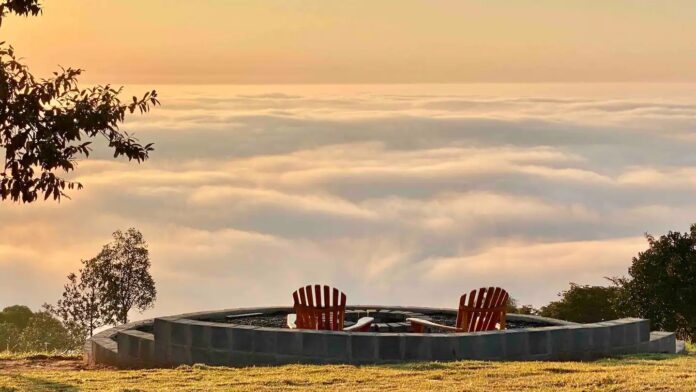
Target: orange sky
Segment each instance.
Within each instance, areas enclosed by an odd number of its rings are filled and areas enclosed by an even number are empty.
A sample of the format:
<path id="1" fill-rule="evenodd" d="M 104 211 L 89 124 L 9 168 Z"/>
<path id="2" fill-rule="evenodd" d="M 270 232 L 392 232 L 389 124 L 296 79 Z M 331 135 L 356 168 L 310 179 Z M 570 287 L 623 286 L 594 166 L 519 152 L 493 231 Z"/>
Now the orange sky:
<path id="1" fill-rule="evenodd" d="M 38 72 L 47 73 L 58 64 L 86 68 L 86 81 L 124 83 L 322 83 L 463 82 L 696 81 L 696 43 L 687 37 L 696 37 L 696 3 L 692 1 L 659 1 L 619 0 L 612 1 L 550 0 L 482 1 L 450 0 L 313 1 L 199 0 L 193 2 L 173 0 L 44 0 L 44 15 L 38 18 L 9 18 L 0 32 Z"/>
<path id="2" fill-rule="evenodd" d="M 484 284 L 504 287 L 523 304 L 544 305 L 571 283 L 606 284 L 604 277 L 625 274 L 633 256 L 646 247 L 642 234 L 688 229 L 696 213 L 696 83 L 635 83 L 653 81 L 696 81 L 696 1 L 492 0 L 271 1 L 251 0 L 44 0 L 44 15 L 37 18 L 8 18 L 0 29 L 0 41 L 9 40 L 35 72 L 46 75 L 59 65 L 85 68 L 84 82 L 125 84 L 134 94 L 156 87 L 164 104 L 147 114 L 130 116 L 123 128 L 156 147 L 151 160 L 141 165 L 111 159 L 100 140 L 91 156 L 73 173 L 86 187 L 60 203 L 0 204 L 0 308 L 20 302 L 35 308 L 59 298 L 66 274 L 79 268 L 80 259 L 93 257 L 115 229 L 139 228 L 151 246 L 152 265 L 160 300 L 144 317 L 207 309 L 286 303 L 291 291 L 305 283 L 320 282 L 343 288 L 354 303 L 447 306 L 464 290 Z M 563 83 L 493 84 L 510 81 Z"/>

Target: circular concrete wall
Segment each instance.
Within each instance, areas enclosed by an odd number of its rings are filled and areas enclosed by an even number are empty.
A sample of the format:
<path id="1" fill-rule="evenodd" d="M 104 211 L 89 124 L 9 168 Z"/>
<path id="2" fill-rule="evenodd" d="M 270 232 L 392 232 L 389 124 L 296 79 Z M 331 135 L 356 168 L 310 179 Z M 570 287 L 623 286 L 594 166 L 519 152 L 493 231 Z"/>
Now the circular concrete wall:
<path id="1" fill-rule="evenodd" d="M 288 307 L 268 308 L 250 308 L 194 313 L 158 318 L 115 328 L 104 332 L 91 339 L 86 350 L 87 359 L 93 363 L 108 363 L 134 367 L 167 366 L 198 363 L 229 366 L 268 365 L 298 363 L 346 363 L 350 364 L 389 363 L 407 361 L 443 361 L 467 359 L 495 360 L 580 360 L 625 353 L 674 351 L 674 334 L 650 335 L 648 319 L 625 319 L 593 324 L 579 324 L 527 315 L 508 314 L 507 319 L 545 323 L 552 326 L 473 333 L 407 333 L 347 332 L 296 330 L 239 325 L 211 320 L 223 320 L 228 316 L 253 313 L 290 312 Z M 457 312 L 451 309 L 378 306 L 396 312 L 425 314 Z M 351 309 L 373 309 L 377 306 L 355 306 Z"/>

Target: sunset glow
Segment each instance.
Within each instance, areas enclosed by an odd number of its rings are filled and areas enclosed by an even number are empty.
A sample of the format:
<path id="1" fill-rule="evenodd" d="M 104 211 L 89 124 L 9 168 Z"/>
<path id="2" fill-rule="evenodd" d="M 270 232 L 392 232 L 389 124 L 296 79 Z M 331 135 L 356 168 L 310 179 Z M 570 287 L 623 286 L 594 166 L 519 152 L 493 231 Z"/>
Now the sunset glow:
<path id="1" fill-rule="evenodd" d="M 159 289 L 158 305 L 141 317 L 234 306 L 286 304 L 293 289 L 308 282 L 331 283 L 350 293 L 352 303 L 452 306 L 462 291 L 484 284 L 505 286 L 522 304 L 544 305 L 571 283 L 605 284 L 603 277 L 624 275 L 633 257 L 646 246 L 643 234 L 687 229 L 696 214 L 696 83 L 696 26 L 694 1 L 299 1 L 47 0 L 40 18 L 8 17 L 0 31 L 36 73 L 47 76 L 60 65 L 85 68 L 84 83 L 125 85 L 128 94 L 157 89 L 163 105 L 148 114 L 131 116 L 123 128 L 156 147 L 151 159 L 141 166 L 112 158 L 102 144 L 70 175 L 86 186 L 60 203 L 0 204 L 0 306 L 22 303 L 35 308 L 60 296 L 65 276 L 79 267 L 80 260 L 94 256 L 117 228 L 138 227 L 150 244 L 153 274 Z"/>

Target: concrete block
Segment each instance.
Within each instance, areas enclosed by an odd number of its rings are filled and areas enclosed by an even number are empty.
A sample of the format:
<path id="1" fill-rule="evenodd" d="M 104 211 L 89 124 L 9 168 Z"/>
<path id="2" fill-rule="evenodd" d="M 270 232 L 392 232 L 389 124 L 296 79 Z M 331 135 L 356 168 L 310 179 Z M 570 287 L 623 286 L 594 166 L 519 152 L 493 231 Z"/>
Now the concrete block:
<path id="1" fill-rule="evenodd" d="M 259 353 L 264 353 L 275 354 L 276 352 L 277 332 L 264 329 L 257 329 L 253 331 L 254 337 L 254 352 Z"/>
<path id="2" fill-rule="evenodd" d="M 169 349 L 171 342 L 171 324 L 169 321 L 161 319 L 155 319 L 153 327 L 155 339 L 155 361 L 159 364 L 163 365 L 169 363 Z"/>
<path id="3" fill-rule="evenodd" d="M 642 342 L 648 342 L 650 339 L 650 321 L 645 319 L 638 322 L 638 329 L 639 341 Z"/>
<path id="4" fill-rule="evenodd" d="M 548 331 L 550 343 L 550 354 L 553 359 L 564 359 L 568 357 L 572 347 L 571 337 L 571 331 L 566 328 L 555 328 Z"/>
<path id="5" fill-rule="evenodd" d="M 650 353 L 650 342 L 648 341 L 642 341 L 644 342 L 639 342 L 637 346 L 637 352 L 640 353 Z"/>
<path id="6" fill-rule="evenodd" d="M 502 359 L 504 356 L 505 342 L 504 337 L 505 333 L 495 332 L 484 332 L 476 334 L 475 348 L 475 359 L 490 360 Z"/>
<path id="7" fill-rule="evenodd" d="M 591 330 L 593 343 L 592 346 L 592 351 L 595 356 L 607 355 L 610 353 L 611 343 L 611 333 L 609 325 L 605 325 L 598 323 L 589 328 Z"/>
<path id="8" fill-rule="evenodd" d="M 297 331 L 291 330 L 285 330 L 276 332 L 276 353 L 283 355 L 298 355 L 302 353 L 302 334 Z"/>
<path id="9" fill-rule="evenodd" d="M 303 356 L 310 357 L 322 357 L 326 356 L 326 342 L 325 338 L 326 334 L 320 331 L 301 331 L 302 337 L 302 352 Z"/>
<path id="10" fill-rule="evenodd" d="M 228 330 L 230 328 L 218 327 L 212 327 L 210 331 L 210 346 L 215 349 L 226 349 L 229 347 Z"/>
<path id="11" fill-rule="evenodd" d="M 432 334 L 429 340 L 431 347 L 431 359 L 439 361 L 449 361 L 458 359 L 459 341 L 451 334 Z"/>
<path id="12" fill-rule="evenodd" d="M 403 358 L 406 360 L 431 360 L 431 350 L 430 337 L 426 334 L 406 334 L 403 336 L 404 342 L 404 353 Z"/>
<path id="13" fill-rule="evenodd" d="M 208 349 L 210 348 L 210 340 L 211 331 L 212 327 L 205 325 L 189 324 L 189 329 L 191 336 L 191 345 L 192 347 Z"/>
<path id="14" fill-rule="evenodd" d="M 170 353 L 170 359 L 173 364 L 191 364 L 191 353 L 190 346 L 172 345 Z"/>
<path id="15" fill-rule="evenodd" d="M 253 362 L 251 363 L 256 366 L 258 365 L 263 366 L 271 365 L 275 365 L 279 364 L 278 357 L 274 354 L 273 354 L 255 352 L 250 354 L 250 358 Z"/>
<path id="16" fill-rule="evenodd" d="M 128 342 L 128 348 L 127 352 L 129 357 L 135 358 L 139 358 L 140 345 L 141 339 L 140 339 L 136 336 L 129 335 L 125 335 Z M 119 348 L 119 352 L 121 351 Z"/>
<path id="17" fill-rule="evenodd" d="M 634 354 L 638 353 L 638 344 L 633 344 L 635 345 L 629 345 L 621 347 L 612 347 L 611 350 L 611 354 L 614 355 L 623 355 Z"/>
<path id="18" fill-rule="evenodd" d="M 186 346 L 190 346 L 191 342 L 189 324 L 181 322 L 172 322 L 171 325 L 171 344 L 175 345 Z"/>
<path id="19" fill-rule="evenodd" d="M 570 351 L 573 353 L 583 353 L 587 352 L 592 351 L 594 342 L 593 337 L 593 332 L 590 328 L 584 327 L 571 327 L 569 329 L 571 336 L 571 347 Z"/>
<path id="20" fill-rule="evenodd" d="M 209 355 L 209 364 L 215 366 L 227 366 L 232 364 L 230 359 L 231 353 L 225 350 L 211 350 L 208 355 Z"/>
<path id="21" fill-rule="evenodd" d="M 202 364 L 206 364 L 210 363 L 210 355 L 211 349 L 191 347 L 191 362 L 195 364 L 198 363 Z"/>
<path id="22" fill-rule="evenodd" d="M 254 343 L 254 331 L 257 327 L 241 325 L 237 325 L 233 327 L 228 329 L 228 341 L 232 350 L 239 351 L 252 351 Z"/>
<path id="23" fill-rule="evenodd" d="M 350 339 L 351 335 L 346 333 L 331 333 L 325 335 L 326 347 L 326 354 L 328 358 L 333 358 L 342 360 L 347 362 L 350 358 Z"/>
<path id="24" fill-rule="evenodd" d="M 609 326 L 610 334 L 610 344 L 612 348 L 617 347 L 621 347 L 626 345 L 626 324 L 620 323 L 616 323 L 616 324 Z"/>
<path id="25" fill-rule="evenodd" d="M 526 331 L 507 330 L 501 333 L 504 339 L 504 344 L 505 350 L 504 355 L 506 359 L 521 359 L 529 355 L 529 337 Z"/>
<path id="26" fill-rule="evenodd" d="M 381 334 L 384 336 L 380 336 L 378 340 L 378 351 L 377 358 L 381 361 L 391 361 L 398 360 L 402 358 L 401 342 L 401 336 L 397 334 Z"/>
<path id="27" fill-rule="evenodd" d="M 154 339 L 142 339 L 139 345 L 140 351 L 139 349 L 138 357 L 147 364 L 154 365 L 152 362 L 154 358 Z"/>
<path id="28" fill-rule="evenodd" d="M 540 331 L 532 331 L 534 330 L 528 332 L 529 355 L 550 354 L 550 336 L 549 332 L 544 330 Z"/>
<path id="29" fill-rule="evenodd" d="M 231 351 L 227 357 L 229 366 L 246 366 L 255 365 L 256 363 L 254 362 L 256 357 L 253 352 L 243 351 Z"/>
<path id="30" fill-rule="evenodd" d="M 353 361 L 362 362 L 369 362 L 377 360 L 377 334 L 365 333 L 356 333 L 351 335 L 351 352 Z"/>
<path id="31" fill-rule="evenodd" d="M 651 351 L 661 353 L 668 353 L 672 354 L 676 353 L 676 337 L 674 333 L 664 332 L 658 331 L 660 332 L 651 332 L 651 345 L 655 345 L 654 346 Z"/>
<path id="32" fill-rule="evenodd" d="M 127 354 L 129 351 L 130 340 L 128 335 L 124 333 L 118 333 L 116 336 L 117 349 L 120 354 Z"/>
<path id="33" fill-rule="evenodd" d="M 456 339 L 458 346 L 457 355 L 457 359 L 461 360 L 464 359 L 475 359 L 475 344 L 477 339 L 476 335 L 470 334 L 465 335 L 461 335 Z"/>
<path id="34" fill-rule="evenodd" d="M 639 322 L 632 322 L 625 324 L 625 329 L 624 334 L 625 332 L 624 343 L 626 345 L 634 345 L 634 346 L 638 343 L 639 339 L 638 329 L 639 329 Z"/>

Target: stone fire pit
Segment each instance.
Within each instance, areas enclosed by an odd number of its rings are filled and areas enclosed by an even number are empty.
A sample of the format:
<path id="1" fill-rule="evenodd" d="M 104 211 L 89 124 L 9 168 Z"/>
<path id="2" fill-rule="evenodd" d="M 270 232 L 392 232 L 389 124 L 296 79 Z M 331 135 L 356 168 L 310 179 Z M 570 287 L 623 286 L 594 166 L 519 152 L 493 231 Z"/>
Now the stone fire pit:
<path id="1" fill-rule="evenodd" d="M 586 360 L 620 354 L 658 352 L 673 353 L 677 350 L 674 333 L 650 332 L 649 320 L 631 318 L 591 324 L 579 324 L 536 316 L 507 314 L 508 330 L 473 333 L 409 333 L 406 317 L 418 317 L 452 325 L 456 316 L 456 309 L 378 306 L 372 305 L 347 307 L 346 326 L 367 314 L 375 319 L 372 332 L 350 332 L 291 330 L 285 327 L 285 316 L 293 310 L 287 307 L 234 309 L 186 314 L 142 321 L 112 328 L 89 339 L 85 348 L 85 358 L 89 363 L 133 367 L 173 366 L 196 363 L 231 366 L 266 365 L 298 363 L 347 363 L 351 364 L 390 363 L 409 361 L 446 361 L 466 359 L 491 360 Z"/>

